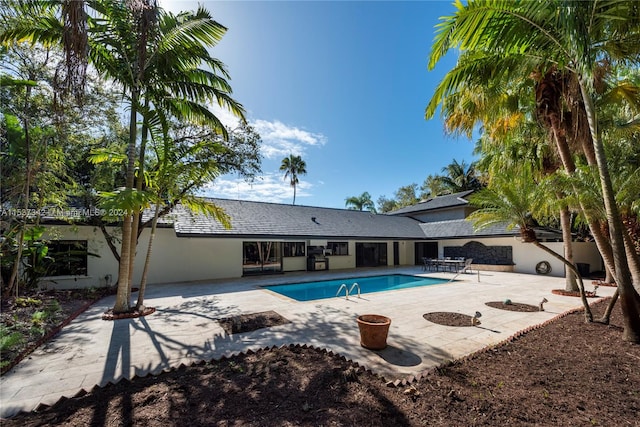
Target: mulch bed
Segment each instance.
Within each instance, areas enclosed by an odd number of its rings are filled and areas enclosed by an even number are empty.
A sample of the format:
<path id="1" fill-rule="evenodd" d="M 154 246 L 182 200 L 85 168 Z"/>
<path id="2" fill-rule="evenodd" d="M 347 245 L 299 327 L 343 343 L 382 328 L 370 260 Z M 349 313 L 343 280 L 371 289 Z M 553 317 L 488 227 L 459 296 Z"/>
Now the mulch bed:
<path id="1" fill-rule="evenodd" d="M 575 297 L 579 297 L 581 296 L 579 291 L 569 291 L 562 289 L 555 289 L 551 291 L 551 292 L 556 295 L 567 296 Z M 598 297 L 595 292 L 591 291 L 585 291 L 585 296 L 588 298 L 594 298 Z"/>
<path id="2" fill-rule="evenodd" d="M 507 304 L 503 301 L 493 301 L 485 303 L 485 304 L 490 307 L 504 310 L 520 312 L 536 312 L 540 311 L 538 306 L 523 303 L 511 302 Z"/>
<path id="3" fill-rule="evenodd" d="M 143 311 L 135 310 L 130 312 L 120 313 L 114 314 L 113 309 L 107 310 L 102 316 L 102 320 L 106 320 L 109 321 L 125 319 L 136 318 L 143 317 L 152 314 L 156 311 L 156 307 L 144 307 Z"/>
<path id="4" fill-rule="evenodd" d="M 262 312 L 249 314 L 245 314 L 219 320 L 219 324 L 229 335 L 239 333 L 251 332 L 258 329 L 281 325 L 289 323 L 291 322 L 274 311 L 266 311 Z"/>
<path id="5" fill-rule="evenodd" d="M 472 322 L 473 316 L 468 315 L 460 313 L 450 312 L 430 312 L 423 315 L 424 319 L 431 322 L 446 326 L 465 327 L 473 326 Z"/>
<path id="6" fill-rule="evenodd" d="M 613 287 L 617 287 L 617 285 L 616 283 L 606 282 L 599 280 L 595 280 L 591 283 L 595 286 Z"/>

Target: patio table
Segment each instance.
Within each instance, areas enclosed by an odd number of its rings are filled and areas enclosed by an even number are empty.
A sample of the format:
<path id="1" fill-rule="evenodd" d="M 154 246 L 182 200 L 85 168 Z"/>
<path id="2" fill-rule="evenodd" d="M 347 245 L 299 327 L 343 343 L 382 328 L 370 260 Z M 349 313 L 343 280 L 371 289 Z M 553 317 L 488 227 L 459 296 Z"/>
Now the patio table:
<path id="1" fill-rule="evenodd" d="M 465 260 L 463 259 L 439 259 L 423 258 L 423 270 L 436 271 L 459 271 L 463 266 L 464 268 Z"/>

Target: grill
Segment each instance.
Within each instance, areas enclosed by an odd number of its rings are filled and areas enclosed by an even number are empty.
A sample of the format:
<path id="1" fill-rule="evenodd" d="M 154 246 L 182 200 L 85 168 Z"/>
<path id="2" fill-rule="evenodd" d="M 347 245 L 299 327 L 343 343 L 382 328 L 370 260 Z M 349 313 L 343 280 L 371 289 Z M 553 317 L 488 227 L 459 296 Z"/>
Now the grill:
<path id="1" fill-rule="evenodd" d="M 325 257 L 324 252 L 324 247 L 320 246 L 307 246 L 307 271 L 317 271 L 328 270 L 329 266 L 329 260 Z"/>

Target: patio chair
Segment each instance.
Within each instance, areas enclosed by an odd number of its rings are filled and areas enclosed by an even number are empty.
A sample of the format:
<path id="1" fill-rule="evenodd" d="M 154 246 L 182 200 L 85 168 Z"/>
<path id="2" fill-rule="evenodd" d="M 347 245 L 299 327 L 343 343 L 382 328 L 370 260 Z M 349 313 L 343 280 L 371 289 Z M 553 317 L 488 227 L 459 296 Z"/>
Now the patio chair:
<path id="1" fill-rule="evenodd" d="M 423 259 L 423 271 L 433 271 L 434 267 L 436 267 L 436 266 L 433 259 L 425 257 Z"/>
<path id="2" fill-rule="evenodd" d="M 458 274 L 466 272 L 472 273 L 471 269 L 471 265 L 473 260 L 472 258 L 468 258 L 464 261 L 464 265 L 458 270 Z"/>

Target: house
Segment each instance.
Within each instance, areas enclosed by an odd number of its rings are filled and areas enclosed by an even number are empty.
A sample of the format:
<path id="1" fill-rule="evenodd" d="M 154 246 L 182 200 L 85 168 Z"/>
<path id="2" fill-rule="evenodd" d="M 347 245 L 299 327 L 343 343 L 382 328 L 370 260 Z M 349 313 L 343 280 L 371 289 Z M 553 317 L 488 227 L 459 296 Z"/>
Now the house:
<path id="1" fill-rule="evenodd" d="M 159 224 L 153 248 L 148 283 L 176 283 L 189 281 L 232 278 L 261 274 L 285 273 L 295 271 L 337 270 L 364 267 L 422 265 L 422 257 L 465 257 L 474 259 L 474 265 L 483 270 L 502 270 L 535 274 L 536 263 L 548 261 L 552 268 L 551 275 L 564 276 L 564 265 L 531 245 L 520 242 L 518 230 L 508 230 L 503 226 L 476 232 L 465 218 L 472 210 L 466 198 L 470 191 L 433 198 L 386 214 L 376 214 L 362 211 L 224 199 L 210 199 L 231 217 L 231 228 L 227 229 L 210 217 L 194 214 L 180 205 Z M 86 225 L 51 225 L 50 234 L 62 248 L 81 247 L 88 253 L 75 268 L 67 264 L 68 269 L 43 280 L 43 286 L 65 288 L 106 285 L 112 283 L 117 275 L 118 267 L 100 228 Z M 589 264 L 593 270 L 602 268 L 599 255 L 593 243 L 576 242 L 574 248 L 575 262 Z M 140 237 L 133 281 L 140 279 L 150 231 L 146 229 Z M 561 234 L 541 231 L 540 238 L 556 252 L 562 253 Z"/>
<path id="2" fill-rule="evenodd" d="M 419 221 L 425 236 L 423 242 L 416 242 L 416 257 L 440 258 L 445 257 L 458 257 L 473 258 L 473 267 L 480 270 L 509 271 L 536 275 L 536 267 L 540 262 L 547 261 L 551 267 L 550 275 L 561 277 L 565 276 L 565 267 L 563 263 L 530 244 L 521 242 L 518 227 L 507 230 L 507 224 L 496 225 L 475 232 L 472 222 L 466 219 L 474 209 L 467 199 L 474 191 L 465 191 L 457 193 L 435 197 L 392 212 L 389 214 L 409 217 Z M 582 273 L 604 269 L 603 263 L 596 246 L 594 242 L 573 242 L 574 262 L 583 269 Z M 563 254 L 564 250 L 561 231 L 541 228 L 537 228 L 536 235 L 543 244 L 559 254 Z"/>

